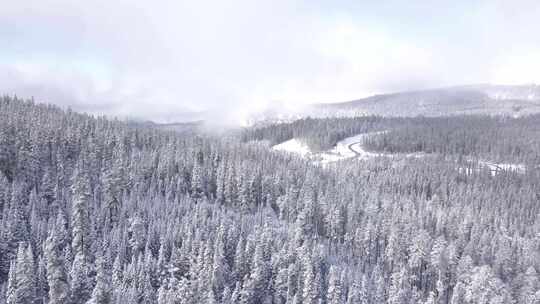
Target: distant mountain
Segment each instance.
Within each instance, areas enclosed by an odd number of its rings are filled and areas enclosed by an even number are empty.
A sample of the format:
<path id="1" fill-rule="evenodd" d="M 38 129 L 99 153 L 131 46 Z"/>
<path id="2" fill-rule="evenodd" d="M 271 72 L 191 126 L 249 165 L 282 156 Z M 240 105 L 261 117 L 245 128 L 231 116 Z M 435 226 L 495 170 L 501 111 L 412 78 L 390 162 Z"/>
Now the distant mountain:
<path id="1" fill-rule="evenodd" d="M 482 92 L 487 95 L 491 98 L 499 100 L 523 100 L 536 101 L 540 100 L 540 85 L 531 84 L 527 85 L 495 85 L 486 84 L 482 85 L 462 86 L 461 89 L 467 89 L 474 90 Z"/>
<path id="2" fill-rule="evenodd" d="M 435 89 L 419 91 L 415 91 L 376 95 L 361 99 L 346 102 L 334 103 L 314 104 L 294 113 L 280 113 L 276 116 L 276 111 L 260 114 L 259 112 L 257 121 L 276 121 L 293 120 L 302 117 L 346 117 L 368 115 L 395 116 L 444 116 L 465 114 L 505 115 L 518 116 L 536 113 L 540 113 L 540 85 L 501 85 L 479 84 Z"/>
<path id="3" fill-rule="evenodd" d="M 373 114 L 387 116 L 439 116 L 465 114 L 510 115 L 523 115 L 533 113 L 540 113 L 540 86 L 535 85 L 519 86 L 477 85 L 465 86 L 389 94 L 377 95 L 362 99 L 347 102 L 312 105 L 309 115 L 318 116 L 344 116 Z"/>

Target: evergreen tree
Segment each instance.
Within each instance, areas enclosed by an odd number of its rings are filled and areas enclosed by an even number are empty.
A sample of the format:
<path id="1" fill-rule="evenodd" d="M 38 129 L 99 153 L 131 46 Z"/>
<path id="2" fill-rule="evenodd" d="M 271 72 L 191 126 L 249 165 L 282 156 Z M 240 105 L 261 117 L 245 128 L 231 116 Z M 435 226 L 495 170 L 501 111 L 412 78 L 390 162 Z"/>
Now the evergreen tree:
<path id="1" fill-rule="evenodd" d="M 330 269 L 327 296 L 327 304 L 339 304 L 343 303 L 343 292 L 342 287 L 341 276 L 340 271 L 333 266 Z"/>
<path id="2" fill-rule="evenodd" d="M 73 199 L 71 220 L 72 230 L 72 251 L 74 255 L 79 255 L 83 256 L 85 260 L 89 258 L 90 250 L 92 241 L 90 237 L 90 221 L 88 211 L 88 206 L 91 194 L 87 177 L 83 167 L 83 162 L 78 164 L 78 169 L 74 175 L 73 184 Z"/>
<path id="3" fill-rule="evenodd" d="M 90 297 L 93 283 L 92 282 L 91 271 L 90 250 L 92 243 L 90 235 L 90 222 L 88 212 L 88 206 L 91 194 L 88 185 L 88 181 L 83 170 L 83 162 L 78 164 L 78 169 L 74 176 L 73 193 L 74 199 L 72 209 L 72 250 L 74 258 L 70 273 L 71 281 L 71 299 L 72 303 L 85 303 Z"/>
<path id="4" fill-rule="evenodd" d="M 16 262 L 12 264 L 8 284 L 7 299 L 7 303 L 12 304 L 16 304 L 35 303 L 37 296 L 36 291 L 37 283 L 35 274 L 36 272 L 33 253 L 31 247 L 21 243 L 18 250 L 17 255 Z"/>
<path id="5" fill-rule="evenodd" d="M 69 299 L 70 293 L 66 269 L 65 268 L 65 262 L 62 248 L 65 244 L 65 229 L 62 214 L 59 214 L 55 223 L 46 241 L 44 252 L 45 254 L 47 265 L 47 280 L 49 288 L 48 296 L 50 304 L 56 304 L 67 303 Z"/>
<path id="6" fill-rule="evenodd" d="M 96 274 L 96 283 L 93 289 L 90 299 L 85 303 L 90 304 L 107 304 L 112 303 L 111 281 L 108 273 L 107 272 L 107 264 L 106 266 L 103 256 L 99 255 L 96 260 Z"/>

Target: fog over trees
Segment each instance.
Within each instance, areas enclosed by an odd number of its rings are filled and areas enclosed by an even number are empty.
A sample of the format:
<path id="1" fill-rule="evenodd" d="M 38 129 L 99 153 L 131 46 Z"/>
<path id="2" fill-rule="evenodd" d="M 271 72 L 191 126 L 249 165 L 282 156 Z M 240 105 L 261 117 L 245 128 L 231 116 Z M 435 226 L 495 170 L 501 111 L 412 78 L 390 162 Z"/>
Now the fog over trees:
<path id="1" fill-rule="evenodd" d="M 82 303 L 148 303 L 171 304 L 220 303 L 266 304 L 409 303 L 465 304 L 540 303 L 540 133 L 540 116 L 513 118 L 462 116 L 442 118 L 396 118 L 368 117 L 336 119 L 306 119 L 290 123 L 250 129 L 220 136 L 172 132 L 150 126 L 87 115 L 5 96 L 0 101 L 0 303 Z M 345 137 L 372 131 L 389 131 L 367 139 L 366 148 L 387 153 L 421 151 L 434 155 L 428 158 L 377 158 L 366 161 L 351 159 L 321 167 L 303 158 L 271 150 L 262 140 L 275 144 L 293 138 L 300 138 L 316 150 L 326 150 Z M 526 164 L 524 173 L 505 169 L 495 175 L 488 170 L 459 170 L 467 157 Z"/>

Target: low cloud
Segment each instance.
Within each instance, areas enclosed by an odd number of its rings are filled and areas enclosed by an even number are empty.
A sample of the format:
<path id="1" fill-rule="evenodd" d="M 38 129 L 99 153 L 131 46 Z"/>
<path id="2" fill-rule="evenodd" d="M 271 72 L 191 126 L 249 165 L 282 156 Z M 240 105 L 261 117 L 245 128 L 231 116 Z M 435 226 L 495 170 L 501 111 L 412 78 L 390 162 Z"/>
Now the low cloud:
<path id="1" fill-rule="evenodd" d="M 337 1 L 330 4 L 316 1 L 193 1 L 149 1 L 99 0 L 76 4 L 67 0 L 44 0 L 39 2 L 22 0 L 3 4 L 0 14 L 0 39 L 5 44 L 0 50 L 0 92 L 29 97 L 93 113 L 124 116 L 168 122 L 185 119 L 185 113 L 221 113 L 211 118 L 228 122 L 241 120 L 251 112 L 274 107 L 296 108 L 309 103 L 346 101 L 372 94 L 477 82 L 527 83 L 540 81 L 540 40 L 536 32 L 540 25 L 540 3 L 531 0 L 515 1 L 456 1 L 446 7 L 428 5 L 423 2 L 394 1 L 377 4 L 360 4 L 355 1 Z"/>

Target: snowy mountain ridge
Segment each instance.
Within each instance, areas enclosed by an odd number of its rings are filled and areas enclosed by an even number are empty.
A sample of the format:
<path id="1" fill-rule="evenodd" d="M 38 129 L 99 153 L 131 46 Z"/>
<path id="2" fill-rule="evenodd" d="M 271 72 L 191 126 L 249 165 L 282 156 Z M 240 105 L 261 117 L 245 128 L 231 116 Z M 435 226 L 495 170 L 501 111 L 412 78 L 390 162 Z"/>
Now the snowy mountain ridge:
<path id="1" fill-rule="evenodd" d="M 448 116 L 464 114 L 521 116 L 531 114 L 540 113 L 540 85 L 533 84 L 527 85 L 502 85 L 481 84 L 477 85 L 468 85 L 417 91 L 410 91 L 386 94 L 381 94 L 346 102 L 313 104 L 294 111 L 281 111 L 274 109 L 261 112 L 251 116 L 248 125 L 283 122 L 308 117 L 318 118 L 333 117 L 353 117 L 371 115 L 377 115 L 389 117 L 439 116 Z"/>

